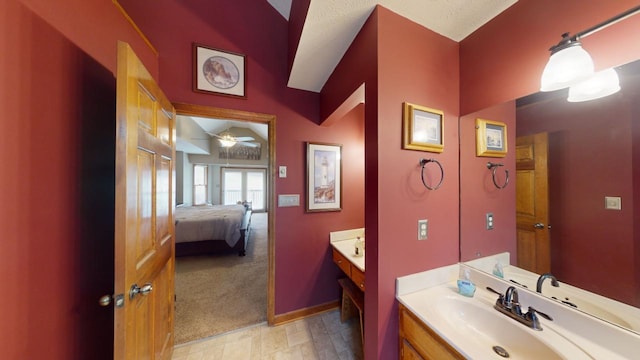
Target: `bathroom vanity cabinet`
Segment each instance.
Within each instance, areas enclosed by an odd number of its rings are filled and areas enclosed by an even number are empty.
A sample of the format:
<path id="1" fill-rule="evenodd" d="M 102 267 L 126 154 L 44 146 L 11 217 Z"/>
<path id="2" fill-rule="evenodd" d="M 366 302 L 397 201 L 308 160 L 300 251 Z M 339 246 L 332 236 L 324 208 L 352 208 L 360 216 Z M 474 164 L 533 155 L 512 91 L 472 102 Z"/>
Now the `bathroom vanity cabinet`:
<path id="1" fill-rule="evenodd" d="M 360 290 L 365 291 L 365 274 L 343 254 L 335 248 L 333 250 L 333 260 L 338 266 L 360 289 Z"/>
<path id="2" fill-rule="evenodd" d="M 361 337 L 362 342 L 364 345 L 364 306 L 365 274 L 364 247 L 358 255 L 356 255 L 355 247 L 357 239 L 364 239 L 364 228 L 333 232 L 330 234 L 330 243 L 332 247 L 332 258 L 334 262 L 347 277 L 338 280 L 341 290 L 341 306 L 340 310 L 341 322 L 354 315 L 359 316 Z"/>
<path id="3" fill-rule="evenodd" d="M 400 359 L 409 360 L 417 359 L 432 360 L 466 359 L 462 355 L 455 351 L 447 342 L 442 339 L 403 305 L 399 303 L 399 329 Z"/>

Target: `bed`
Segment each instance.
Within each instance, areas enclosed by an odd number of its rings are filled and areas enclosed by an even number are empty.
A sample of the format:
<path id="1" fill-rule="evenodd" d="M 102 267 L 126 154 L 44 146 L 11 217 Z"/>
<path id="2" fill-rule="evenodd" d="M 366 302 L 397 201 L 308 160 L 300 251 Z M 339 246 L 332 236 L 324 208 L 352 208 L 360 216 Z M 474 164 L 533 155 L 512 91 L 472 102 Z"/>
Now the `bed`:
<path id="1" fill-rule="evenodd" d="M 244 204 L 236 205 L 213 205 L 191 206 L 176 206 L 175 213 L 176 256 L 181 256 L 203 254 L 231 250 L 237 251 L 240 256 L 245 256 L 250 229 L 251 211 L 250 207 Z"/>

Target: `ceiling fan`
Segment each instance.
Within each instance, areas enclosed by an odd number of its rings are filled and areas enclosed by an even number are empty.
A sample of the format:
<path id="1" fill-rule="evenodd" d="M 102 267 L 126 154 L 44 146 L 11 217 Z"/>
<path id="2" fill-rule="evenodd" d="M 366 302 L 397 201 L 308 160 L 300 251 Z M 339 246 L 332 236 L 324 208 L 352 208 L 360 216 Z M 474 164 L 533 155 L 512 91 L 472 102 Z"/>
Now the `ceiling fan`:
<path id="1" fill-rule="evenodd" d="M 208 132 L 206 133 L 218 139 L 222 147 L 231 147 L 238 144 L 249 147 L 257 147 L 259 144 L 250 141 L 256 140 L 252 137 L 248 136 L 241 137 L 237 137 L 233 136 L 230 132 L 226 131 L 219 134 Z"/>

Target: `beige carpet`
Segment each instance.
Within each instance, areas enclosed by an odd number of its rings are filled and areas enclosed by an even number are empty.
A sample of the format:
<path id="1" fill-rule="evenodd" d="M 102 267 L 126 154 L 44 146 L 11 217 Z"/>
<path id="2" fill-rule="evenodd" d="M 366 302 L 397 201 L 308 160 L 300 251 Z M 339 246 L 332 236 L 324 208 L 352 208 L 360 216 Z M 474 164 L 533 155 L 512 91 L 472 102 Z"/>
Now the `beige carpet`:
<path id="1" fill-rule="evenodd" d="M 267 273 L 268 269 L 267 254 L 267 213 L 253 213 L 250 236 L 245 257 L 239 257 L 236 252 L 229 252 L 224 254 L 181 257 L 176 258 L 176 278 L 175 345 L 216 335 L 247 326 L 266 321 L 267 287 Z"/>

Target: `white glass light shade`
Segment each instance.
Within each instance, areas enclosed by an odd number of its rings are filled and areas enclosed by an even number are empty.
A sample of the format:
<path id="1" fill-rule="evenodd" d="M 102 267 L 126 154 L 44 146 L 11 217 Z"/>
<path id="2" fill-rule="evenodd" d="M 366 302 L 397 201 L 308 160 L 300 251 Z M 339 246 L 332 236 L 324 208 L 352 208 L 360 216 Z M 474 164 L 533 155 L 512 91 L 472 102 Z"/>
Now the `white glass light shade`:
<path id="1" fill-rule="evenodd" d="M 230 147 L 234 146 L 236 142 L 232 140 L 220 139 L 219 140 L 219 141 L 222 147 Z"/>
<path id="2" fill-rule="evenodd" d="M 612 68 L 610 68 L 596 73 L 587 79 L 569 88 L 568 102 L 579 102 L 592 100 L 614 94 L 620 90 L 619 79 L 617 72 Z"/>
<path id="3" fill-rule="evenodd" d="M 541 91 L 552 91 L 568 87 L 580 81 L 593 74 L 594 70 L 593 62 L 589 54 L 579 45 L 573 45 L 557 52 L 551 55 L 549 60 L 543 72 L 541 80 Z"/>

